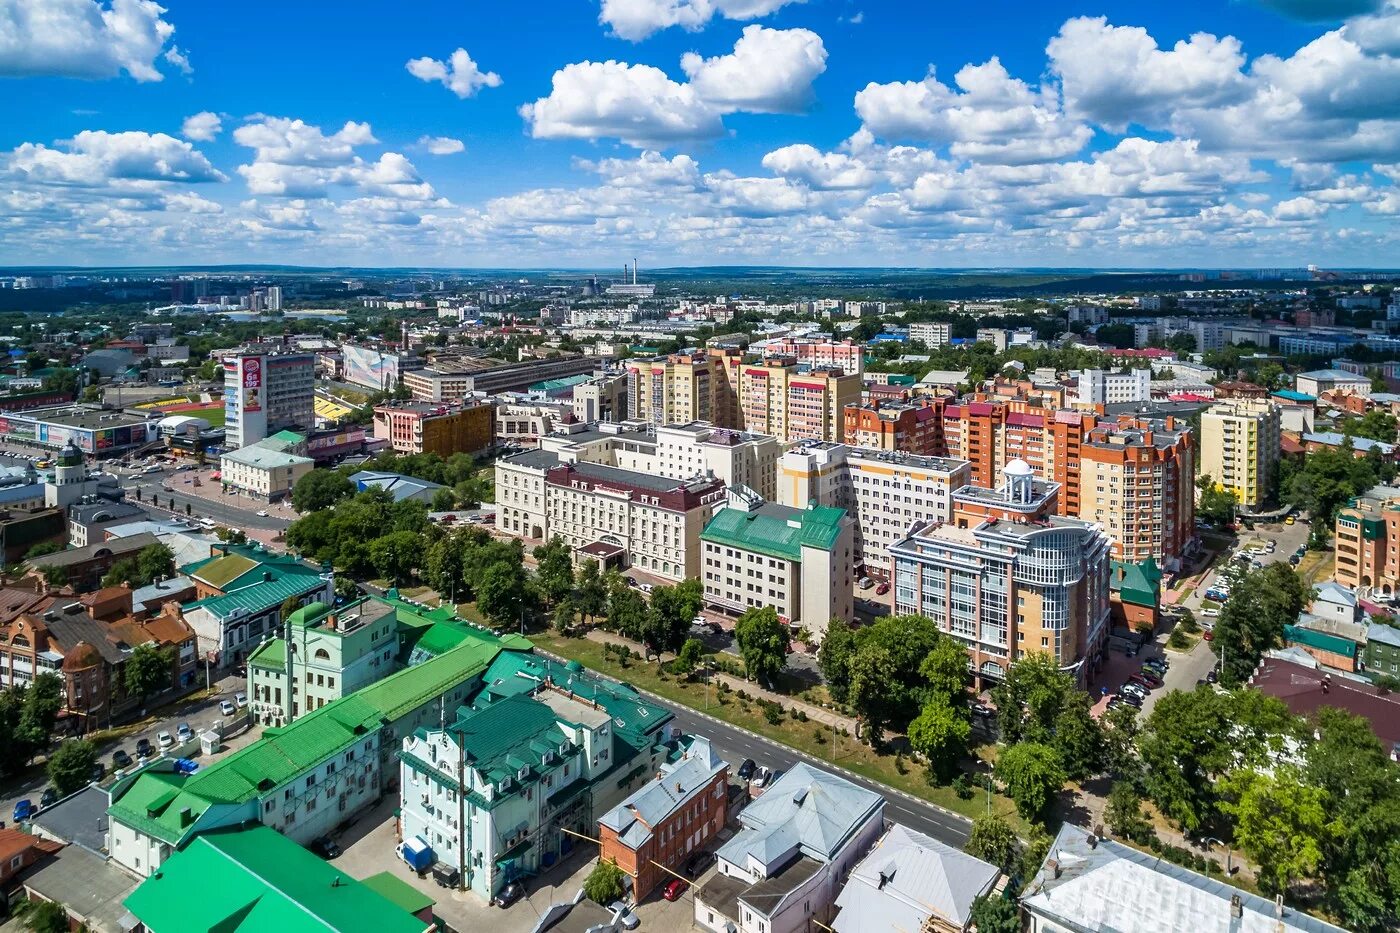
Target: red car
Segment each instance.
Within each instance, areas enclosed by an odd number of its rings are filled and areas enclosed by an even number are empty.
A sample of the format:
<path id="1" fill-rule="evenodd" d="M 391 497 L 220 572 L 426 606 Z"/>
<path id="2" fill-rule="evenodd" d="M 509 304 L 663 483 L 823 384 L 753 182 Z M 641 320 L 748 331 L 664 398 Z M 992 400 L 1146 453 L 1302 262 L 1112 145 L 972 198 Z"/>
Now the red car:
<path id="1" fill-rule="evenodd" d="M 890 591 L 890 584 L 887 582 L 883 582 L 876 587 L 876 595 L 884 595 Z"/>
<path id="2" fill-rule="evenodd" d="M 663 889 L 663 897 L 668 901 L 678 901 L 688 888 L 690 884 L 682 879 L 676 878 L 667 883 Z"/>
<path id="3" fill-rule="evenodd" d="M 1210 630 L 1206 630 L 1203 635 L 1204 640 L 1209 641 L 1213 641 L 1213 632 Z"/>
<path id="4" fill-rule="evenodd" d="M 1153 689 L 1161 684 L 1159 682 L 1155 682 L 1151 679 L 1140 672 L 1135 672 L 1127 678 L 1127 682 L 1139 684 L 1148 689 Z"/>

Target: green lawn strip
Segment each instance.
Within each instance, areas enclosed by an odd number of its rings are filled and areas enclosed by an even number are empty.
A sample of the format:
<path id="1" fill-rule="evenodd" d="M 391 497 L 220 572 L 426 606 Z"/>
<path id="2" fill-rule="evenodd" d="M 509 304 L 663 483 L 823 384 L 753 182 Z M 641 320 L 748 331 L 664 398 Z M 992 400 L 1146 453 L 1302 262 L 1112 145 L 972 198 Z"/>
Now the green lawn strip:
<path id="1" fill-rule="evenodd" d="M 667 674 L 663 680 L 655 664 L 631 660 L 624 669 L 613 656 L 605 656 L 603 644 L 591 641 L 536 633 L 528 636 L 543 650 L 584 664 L 589 668 L 695 710 L 705 712 L 735 726 L 769 738 L 823 762 L 832 763 L 833 749 L 830 729 L 813 721 L 799 722 L 786 715 L 776 726 L 769 723 L 756 703 L 750 700 L 747 712 L 734 691 L 722 695 L 717 688 L 710 688 L 708 708 L 706 686 L 702 683 L 688 683 Z M 910 760 L 903 761 L 904 775 L 896 767 L 896 755 L 883 755 L 845 735 L 836 740 L 834 764 L 972 819 L 986 812 L 986 793 L 980 789 L 968 800 L 960 799 L 951 788 L 928 786 L 922 765 Z M 1007 820 L 1019 834 L 1026 835 L 1030 827 L 1016 814 L 1014 805 L 1002 795 L 993 795 L 993 809 Z M 819 743 L 814 736 L 820 731 L 825 741 Z"/>

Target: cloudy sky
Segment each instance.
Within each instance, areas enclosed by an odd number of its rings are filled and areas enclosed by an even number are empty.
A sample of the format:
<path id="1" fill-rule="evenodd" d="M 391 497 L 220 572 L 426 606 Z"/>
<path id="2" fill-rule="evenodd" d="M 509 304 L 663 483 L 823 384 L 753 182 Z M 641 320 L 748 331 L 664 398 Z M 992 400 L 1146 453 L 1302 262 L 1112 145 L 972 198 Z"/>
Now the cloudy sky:
<path id="1" fill-rule="evenodd" d="M 963 3 L 892 0 L 548 0 L 517 6 L 462 0 L 397 1 L 0 0 L 0 264 L 290 263 L 528 267 L 715 264 L 1165 267 L 1198 266 L 1400 266 L 1400 0 L 1178 0 L 1172 3 L 999 0 Z"/>

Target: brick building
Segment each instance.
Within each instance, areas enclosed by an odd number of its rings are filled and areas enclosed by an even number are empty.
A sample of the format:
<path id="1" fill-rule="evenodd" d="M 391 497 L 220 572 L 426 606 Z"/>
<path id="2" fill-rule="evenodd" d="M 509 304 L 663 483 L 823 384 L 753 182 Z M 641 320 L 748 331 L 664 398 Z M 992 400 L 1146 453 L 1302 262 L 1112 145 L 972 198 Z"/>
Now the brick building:
<path id="1" fill-rule="evenodd" d="M 663 765 L 657 777 L 598 818 L 601 860 L 612 860 L 631 880 L 632 895 L 635 902 L 643 901 L 655 888 L 682 871 L 687 859 L 717 836 L 725 824 L 727 801 L 728 766 L 705 738 L 696 735 L 680 759 Z"/>
<path id="2" fill-rule="evenodd" d="M 444 457 L 460 452 L 473 453 L 485 450 L 492 444 L 494 433 L 494 406 L 485 400 L 452 405 L 418 402 L 385 404 L 374 409 L 374 438 L 388 441 L 394 452 L 406 454 L 432 453 Z"/>

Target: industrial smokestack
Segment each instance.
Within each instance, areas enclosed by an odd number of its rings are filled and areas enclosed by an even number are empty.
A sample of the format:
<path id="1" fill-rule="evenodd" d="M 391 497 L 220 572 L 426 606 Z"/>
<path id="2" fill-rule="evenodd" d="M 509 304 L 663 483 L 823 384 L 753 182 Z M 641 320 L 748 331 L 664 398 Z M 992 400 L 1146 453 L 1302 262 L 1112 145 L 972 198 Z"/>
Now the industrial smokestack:
<path id="1" fill-rule="evenodd" d="M 634 257 L 632 268 L 632 284 L 635 285 L 637 284 L 637 259 Z"/>

